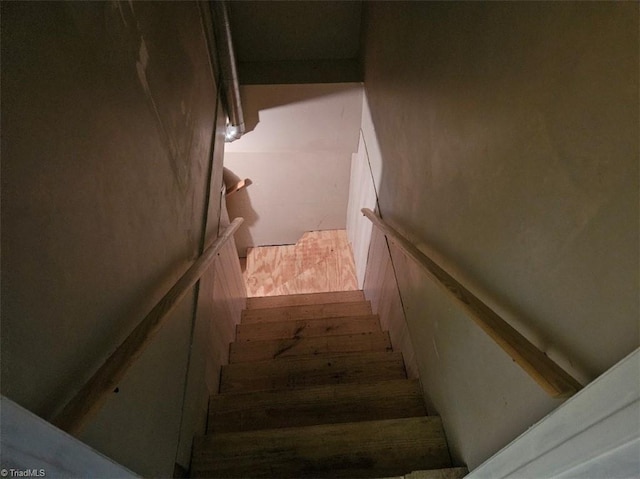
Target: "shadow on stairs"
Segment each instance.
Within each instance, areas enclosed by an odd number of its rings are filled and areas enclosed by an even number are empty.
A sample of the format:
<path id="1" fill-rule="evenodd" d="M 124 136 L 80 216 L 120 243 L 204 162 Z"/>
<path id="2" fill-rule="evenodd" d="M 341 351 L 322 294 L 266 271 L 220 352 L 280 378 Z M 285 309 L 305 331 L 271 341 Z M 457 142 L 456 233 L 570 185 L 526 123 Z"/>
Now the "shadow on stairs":
<path id="1" fill-rule="evenodd" d="M 381 331 L 379 320 L 360 291 L 348 291 L 259 298 L 249 298 L 234 342 L 230 348 L 230 364 L 222 367 L 219 395 L 211 397 L 207 434 L 194 440 L 191 476 L 198 478 L 361 478 L 402 477 L 413 479 L 453 479 L 465 476 L 466 468 L 453 468 L 440 418 L 426 415 L 419 381 L 407 377 L 401 353 L 392 351 L 388 333 Z"/>

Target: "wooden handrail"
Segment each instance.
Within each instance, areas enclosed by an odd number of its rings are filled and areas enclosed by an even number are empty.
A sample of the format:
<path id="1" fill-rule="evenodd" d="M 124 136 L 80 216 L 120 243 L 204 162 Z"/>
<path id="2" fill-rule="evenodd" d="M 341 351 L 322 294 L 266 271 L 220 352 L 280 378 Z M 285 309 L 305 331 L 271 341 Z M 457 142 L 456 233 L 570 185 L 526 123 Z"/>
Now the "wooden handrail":
<path id="1" fill-rule="evenodd" d="M 230 195 L 239 191 L 251 185 L 252 184 L 252 180 L 247 178 L 237 182 L 237 183 L 227 190 L 226 191 L 225 196 L 230 196 Z"/>
<path id="2" fill-rule="evenodd" d="M 203 253 L 154 307 L 114 352 L 76 394 L 55 418 L 51 423 L 71 434 L 76 435 L 91 416 L 98 411 L 129 369 L 161 327 L 169 314 L 208 268 L 212 263 L 218 252 L 243 222 L 243 218 L 236 218 L 214 242 Z"/>
<path id="3" fill-rule="evenodd" d="M 466 311 L 470 313 L 473 320 L 518 364 L 552 397 L 569 397 L 583 387 L 578 382 L 490 308 L 408 240 L 368 208 L 362 208 L 362 213 L 407 255 L 418 263 L 428 274 L 438 284 L 457 299 Z"/>

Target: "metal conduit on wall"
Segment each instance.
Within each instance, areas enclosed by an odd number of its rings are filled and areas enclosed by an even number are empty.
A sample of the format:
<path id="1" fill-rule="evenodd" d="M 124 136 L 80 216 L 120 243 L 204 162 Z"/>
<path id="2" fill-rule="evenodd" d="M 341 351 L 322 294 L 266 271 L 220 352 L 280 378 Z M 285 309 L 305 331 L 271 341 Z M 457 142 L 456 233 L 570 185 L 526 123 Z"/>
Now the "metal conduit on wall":
<path id="1" fill-rule="evenodd" d="M 225 141 L 230 142 L 237 140 L 245 133 L 245 127 L 240 95 L 238 74 L 233 46 L 231 30 L 226 2 L 222 1 L 212 1 L 211 6 L 214 22 L 214 27 L 219 59 L 220 75 L 222 86 L 223 98 L 228 118 L 226 130 Z"/>

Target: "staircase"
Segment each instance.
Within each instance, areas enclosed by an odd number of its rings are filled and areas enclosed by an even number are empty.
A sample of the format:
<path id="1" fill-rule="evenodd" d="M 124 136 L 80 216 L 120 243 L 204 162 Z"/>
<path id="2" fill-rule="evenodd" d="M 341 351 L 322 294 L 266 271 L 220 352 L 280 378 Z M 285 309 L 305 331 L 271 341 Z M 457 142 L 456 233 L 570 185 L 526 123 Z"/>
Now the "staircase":
<path id="1" fill-rule="evenodd" d="M 420 385 L 417 379 L 407 379 L 402 354 L 392 350 L 388 333 L 381 331 L 379 320 L 360 291 L 249 298 L 234 342 L 230 347 L 230 364 L 222 367 L 219 394 L 211 398 L 207 434 L 194 440 L 191 476 L 201 478 L 235 477 L 268 478 L 321 477 L 342 478 L 368 478 L 398 476 L 413 478 L 453 479 L 465 476 L 466 468 L 451 468 L 451 462 L 440 418 L 426 415 Z"/>

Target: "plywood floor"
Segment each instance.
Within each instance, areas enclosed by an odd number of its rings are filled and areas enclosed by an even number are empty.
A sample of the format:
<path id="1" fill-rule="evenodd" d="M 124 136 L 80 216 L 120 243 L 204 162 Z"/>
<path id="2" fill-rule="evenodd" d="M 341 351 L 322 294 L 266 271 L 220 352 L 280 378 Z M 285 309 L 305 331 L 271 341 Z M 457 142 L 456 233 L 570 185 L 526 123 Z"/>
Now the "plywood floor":
<path id="1" fill-rule="evenodd" d="M 296 245 L 273 246 L 249 248 L 243 272 L 247 288 L 248 297 L 356 290 L 358 289 L 352 250 L 345 230 L 306 232 Z"/>

